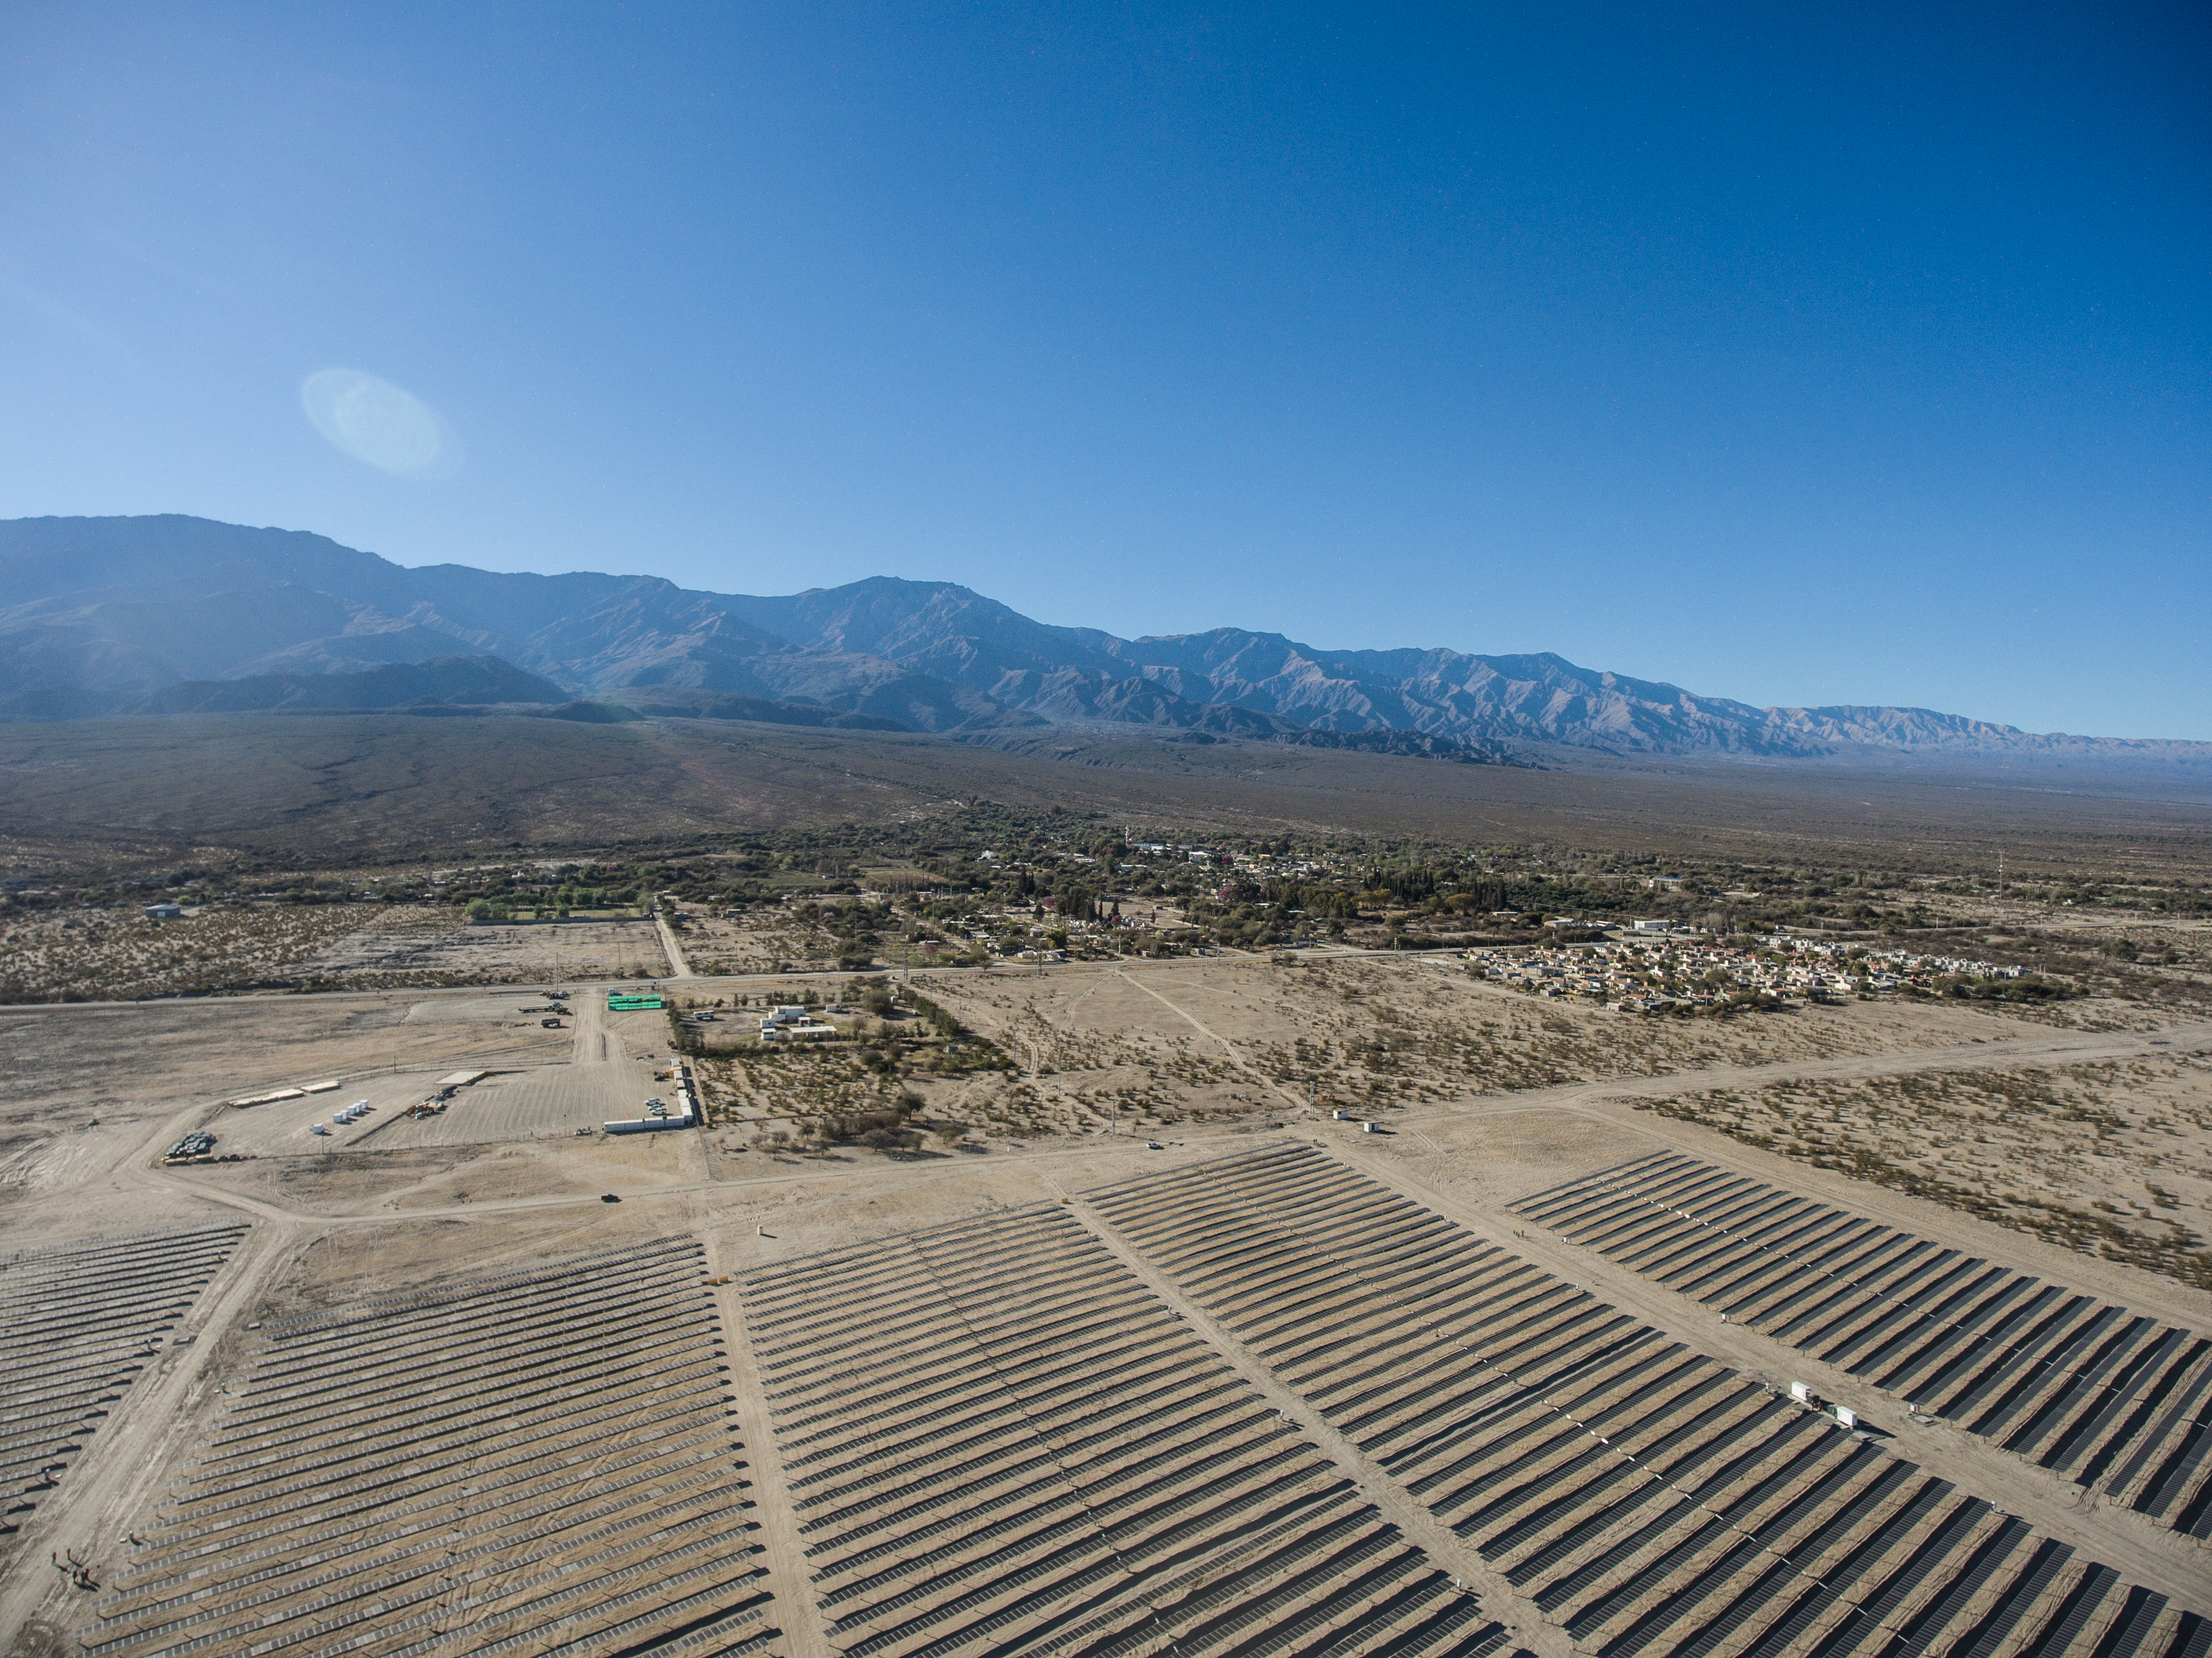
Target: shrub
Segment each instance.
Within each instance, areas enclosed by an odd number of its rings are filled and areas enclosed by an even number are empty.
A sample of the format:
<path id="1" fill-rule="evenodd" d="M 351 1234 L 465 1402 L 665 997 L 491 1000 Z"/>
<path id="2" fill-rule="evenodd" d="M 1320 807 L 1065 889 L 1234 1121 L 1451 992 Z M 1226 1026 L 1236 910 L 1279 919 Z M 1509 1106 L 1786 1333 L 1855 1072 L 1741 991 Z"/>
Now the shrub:
<path id="1" fill-rule="evenodd" d="M 896 1143 L 900 1137 L 896 1131 L 901 1126 L 902 1119 L 896 1112 L 866 1112 L 834 1115 L 824 1120 L 822 1131 L 823 1139 L 840 1143 L 857 1142 L 873 1146 Z M 889 1137 L 880 1140 L 868 1137 L 876 1134 Z"/>

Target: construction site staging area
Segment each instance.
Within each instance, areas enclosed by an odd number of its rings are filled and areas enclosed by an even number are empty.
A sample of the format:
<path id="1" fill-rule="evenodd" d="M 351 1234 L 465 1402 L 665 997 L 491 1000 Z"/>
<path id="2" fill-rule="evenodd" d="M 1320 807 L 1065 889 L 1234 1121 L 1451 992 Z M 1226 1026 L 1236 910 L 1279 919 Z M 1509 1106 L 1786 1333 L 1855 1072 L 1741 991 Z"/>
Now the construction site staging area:
<path id="1" fill-rule="evenodd" d="M 1322 860 L 1229 861 L 1120 909 L 1046 887 L 1130 871 L 1025 853 L 990 909 L 909 893 L 760 893 L 732 911 L 635 888 L 568 922 L 477 917 L 427 881 L 382 903 L 224 910 L 109 933 L 41 921 L 18 986 L 46 997 L 95 958 L 118 993 L 285 981 L 297 993 L 0 1008 L 0 1648 L 13 1655 L 355 1654 L 981 1658 L 1018 1654 L 1658 1658 L 2212 1658 L 2212 998 L 2197 982 L 2201 928 L 2152 967 L 2116 954 L 2106 981 L 1954 925 L 1939 948 L 1663 933 L 1586 916 L 1587 949 L 1552 936 L 1402 951 L 1373 925 L 1237 945 L 1238 884 L 1316 893 Z M 1180 871 L 1213 854 L 1164 840 L 1122 857 Z M 1488 923 L 1431 896 L 1429 924 Z"/>

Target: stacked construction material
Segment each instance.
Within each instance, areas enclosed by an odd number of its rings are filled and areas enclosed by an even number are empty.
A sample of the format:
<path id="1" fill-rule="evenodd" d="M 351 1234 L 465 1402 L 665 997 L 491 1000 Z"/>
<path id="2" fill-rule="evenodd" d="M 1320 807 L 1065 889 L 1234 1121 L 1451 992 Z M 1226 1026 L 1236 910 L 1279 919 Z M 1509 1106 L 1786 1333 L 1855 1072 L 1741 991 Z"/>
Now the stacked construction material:
<path id="1" fill-rule="evenodd" d="M 2212 1624 L 1953 1487 L 1658 1332 L 1309 1147 L 1281 1145 L 1086 1194 L 1146 1257 L 1259 1355 L 1342 1432 L 1566 1628 L 1579 1650 L 1621 1658 L 1649 1649 L 1692 1658 L 1723 1648 L 1734 1658 L 1915 1658 L 1937 1643 L 1947 1655 L 2203 1658 Z"/>
<path id="2" fill-rule="evenodd" d="M 750 1278 L 744 1304 L 830 1641 L 847 1658 L 949 1658 L 949 1655 L 1362 1654 L 1503 1655 L 1507 1631 L 1360 1496 L 1357 1488 L 1097 1240 L 1057 1208 L 1039 1207 L 787 1263 Z"/>

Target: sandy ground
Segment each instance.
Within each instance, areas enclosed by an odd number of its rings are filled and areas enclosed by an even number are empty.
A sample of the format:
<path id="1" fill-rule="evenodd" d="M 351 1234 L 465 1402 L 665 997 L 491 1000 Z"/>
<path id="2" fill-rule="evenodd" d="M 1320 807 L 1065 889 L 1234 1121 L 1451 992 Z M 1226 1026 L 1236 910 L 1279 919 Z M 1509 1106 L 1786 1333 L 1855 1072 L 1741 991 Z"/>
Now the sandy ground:
<path id="1" fill-rule="evenodd" d="M 1922 1195 L 2025 1233 L 2212 1289 L 2212 1045 L 2037 1069 L 1915 1073 L 1856 1081 L 1812 1079 L 1747 1089 L 1721 1088 L 1656 1101 L 1651 1108 L 1865 1180 Z"/>
<path id="2" fill-rule="evenodd" d="M 369 989 L 542 983 L 555 987 L 566 979 L 662 976 L 672 970 L 652 920 L 471 924 L 450 905 L 242 903 L 214 905 L 177 920 L 151 923 L 138 910 L 87 910 L 16 917 L 0 929 L 0 1003 L 126 1000 L 258 989 Z"/>
<path id="3" fill-rule="evenodd" d="M 827 971 L 836 968 L 842 949 L 839 939 L 811 922 L 812 905 L 793 908 L 773 906 L 729 917 L 694 912 L 685 915 L 680 932 L 680 948 L 694 972 L 703 975 L 748 974 L 787 971 Z"/>
<path id="4" fill-rule="evenodd" d="M 262 904 L 219 906 L 179 919 L 154 923 L 136 909 L 97 909 L 11 919 L 0 934 L 0 1003 L 117 999 L 237 989 L 291 979 L 313 972 L 310 965 L 361 928 L 365 911 L 356 906 Z M 410 924 L 378 911 L 379 923 L 398 928 Z"/>
<path id="5" fill-rule="evenodd" d="M 660 976 L 671 971 L 656 928 L 651 920 L 471 923 L 453 912 L 441 912 L 429 925 L 415 915 L 381 919 L 342 936 L 302 965 L 302 975 L 326 983 L 372 986 L 539 983 L 556 988 L 568 979 Z"/>
<path id="6" fill-rule="evenodd" d="M 1795 1101 L 1814 1100 L 1838 1120 L 1912 1083 L 1958 1114 L 2031 1087 L 2056 1102 L 2046 1123 L 1989 1107 L 1990 1130 L 2056 1181 L 2076 1164 L 2096 1168 L 2100 1192 L 2139 1179 L 2147 1207 L 2192 1225 L 2208 1198 L 2207 1027 L 2066 1029 L 1973 1008 L 1861 1004 L 1717 1023 L 1650 1021 L 1535 1001 L 1469 979 L 1458 963 L 1345 957 L 1304 967 L 1224 958 L 1018 975 L 931 973 L 915 982 L 1017 1061 L 1016 1071 L 868 1082 L 922 1092 L 929 1115 L 970 1121 L 967 1143 L 915 1151 L 780 1152 L 762 1137 L 769 1119 L 731 1111 L 702 1133 L 579 1138 L 574 1128 L 647 1090 L 668 1035 L 659 1015 L 607 1015 L 581 981 L 562 1031 L 540 1028 L 529 991 L 337 995 L 0 1012 L 0 1252 L 231 1215 L 252 1222 L 249 1239 L 185 1317 L 195 1344 L 172 1348 L 1 1556 L 0 1628 L 74 1631 L 84 1609 L 44 1563 L 50 1549 L 88 1546 L 112 1570 L 126 1534 L 191 1448 L 251 1346 L 246 1326 L 442 1279 L 679 1234 L 700 1237 L 720 1275 L 1006 1206 L 1066 1198 L 1132 1174 L 1295 1136 L 1492 1237 L 1523 1230 L 1506 1205 L 1534 1191 L 1667 1145 L 2027 1267 L 2186 1326 L 2212 1332 L 2212 1295 L 2178 1276 L 2006 1228 L 1931 1186 L 1909 1192 L 1836 1166 Z M 1953 1429 L 1884 1422 L 1895 1449 L 2160 1588 L 2211 1611 L 2212 1551 L 2080 1496 Z M 1796 1375 L 1803 1359 L 1753 1332 L 1722 1328 L 1663 1289 L 1552 1239 L 1513 1245 L 1712 1355 L 1759 1375 Z M 178 1133 L 206 1123 L 241 1161 L 165 1169 L 157 1155 Z M 492 1071 L 433 1119 L 410 1123 L 399 1108 L 442 1074 L 467 1067 Z M 836 1076 L 727 1082 L 727 1100 L 862 1082 L 845 1057 L 820 1055 Z M 1808 1131 L 1755 1144 L 1713 1116 L 1723 1097 Z M 333 1104 L 360 1097 L 379 1106 L 349 1137 L 327 1145 L 305 1130 Z M 333 1076 L 338 1093 L 234 1112 L 224 1098 Z M 1927 1143 L 1890 1147 L 1923 1168 L 1967 1119 L 1926 1112 Z M 700 979 L 686 993 L 766 999 L 796 983 Z M 1339 1105 L 1387 1125 L 1377 1135 L 1328 1119 Z M 800 1618 L 791 1649 L 828 1650 Z M 1910 1135 L 1911 1113 L 1885 1111 L 1888 1134 Z M 2160 1209 L 2151 1179 L 2188 1208 Z"/>
<path id="7" fill-rule="evenodd" d="M 391 995 L 165 1002 L 130 1008 L 64 1008 L 0 1012 L 0 1195 L 28 1196 L 70 1192 L 83 1181 L 101 1160 L 145 1137 L 149 1124 L 168 1125 L 173 1137 L 205 1125 L 226 1138 L 233 1129 L 258 1136 L 251 1112 L 226 1112 L 224 1100 L 328 1080 L 356 1084 L 402 1072 L 447 1073 L 459 1067 L 549 1063 L 567 1058 L 572 1038 L 514 1014 L 520 1000 L 501 1000 L 497 1014 L 458 1020 L 411 1018 L 421 1002 Z M 320 1110 L 361 1096 L 355 1091 L 311 1096 L 301 1129 Z M 289 1123 L 295 1113 L 276 1106 L 275 1119 Z"/>

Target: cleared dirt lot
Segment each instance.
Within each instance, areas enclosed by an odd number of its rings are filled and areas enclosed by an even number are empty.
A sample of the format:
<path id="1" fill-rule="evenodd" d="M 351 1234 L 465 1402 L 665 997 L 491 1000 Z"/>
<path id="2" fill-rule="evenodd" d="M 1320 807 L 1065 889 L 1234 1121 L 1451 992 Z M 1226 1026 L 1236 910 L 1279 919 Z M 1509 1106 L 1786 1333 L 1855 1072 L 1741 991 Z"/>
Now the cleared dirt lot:
<path id="1" fill-rule="evenodd" d="M 480 1017 L 412 1019 L 416 1002 L 392 997 L 270 997 L 0 1012 L 0 1194 L 25 1197 L 67 1192 L 123 1155 L 155 1125 L 210 1128 L 222 1139 L 234 1130 L 256 1135 L 251 1112 L 225 1112 L 224 1100 L 333 1079 L 356 1085 L 407 1070 L 445 1074 L 464 1065 L 508 1066 L 567 1058 L 572 1038 L 517 1016 L 507 999 Z M 310 1096 L 306 1125 L 315 1112 L 362 1095 L 355 1091 Z"/>
<path id="2" fill-rule="evenodd" d="M 356 1149 L 386 1150 L 572 1137 L 578 1127 L 596 1130 L 609 1118 L 632 1115 L 652 1087 L 650 1072 L 634 1062 L 627 1065 L 558 1066 L 494 1072 L 456 1091 L 443 1110 L 429 1116 L 410 1117 L 408 1110 L 434 1094 L 446 1073 L 425 1070 L 404 1071 L 350 1082 L 334 1093 L 225 1112 L 214 1121 L 221 1152 L 255 1157 L 290 1156 L 330 1157 Z M 349 1125 L 336 1122 L 334 1112 L 365 1100 L 370 1111 Z"/>

